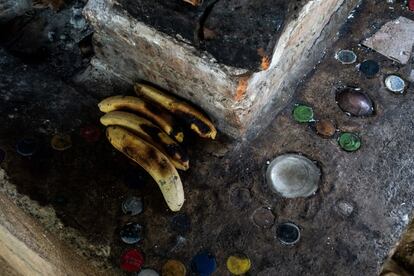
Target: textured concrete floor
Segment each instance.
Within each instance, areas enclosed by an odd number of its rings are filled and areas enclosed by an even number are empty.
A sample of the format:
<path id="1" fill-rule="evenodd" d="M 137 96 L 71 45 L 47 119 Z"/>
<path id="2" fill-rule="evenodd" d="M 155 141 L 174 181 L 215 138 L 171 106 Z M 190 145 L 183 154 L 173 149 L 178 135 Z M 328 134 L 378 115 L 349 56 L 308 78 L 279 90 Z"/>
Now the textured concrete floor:
<path id="1" fill-rule="evenodd" d="M 45 205 L 52 205 L 65 225 L 76 229 L 94 243 L 106 244 L 112 248 L 109 259 L 116 267 L 120 253 L 128 247 L 119 240 L 119 228 L 128 221 L 137 221 L 145 226 L 145 239 L 138 245 L 145 253 L 148 266 L 158 269 L 169 258 L 179 258 L 189 267 L 191 257 L 200 250 L 207 249 L 216 255 L 219 271 L 214 275 L 228 275 L 225 266 L 225 257 L 234 252 L 243 252 L 252 258 L 252 275 L 375 275 L 392 246 L 396 243 L 411 217 L 414 205 L 413 194 L 414 165 L 413 154 L 414 129 L 413 125 L 414 97 L 412 84 L 405 95 L 393 95 L 384 89 L 382 81 L 385 74 L 395 72 L 404 75 L 411 64 L 403 67 L 357 44 L 386 22 L 402 14 L 414 20 L 414 14 L 402 10 L 396 3 L 391 11 L 385 1 L 366 1 L 339 33 L 340 38 L 312 74 L 303 80 L 293 100 L 254 141 L 233 142 L 221 136 L 217 142 L 192 139 L 187 145 L 190 152 L 191 171 L 181 174 L 185 188 L 186 202 L 181 212 L 187 214 L 191 220 L 191 229 L 186 233 L 171 226 L 174 214 L 168 211 L 155 184 L 142 170 L 136 168 L 121 155 L 113 150 L 104 138 L 93 144 L 83 141 L 78 132 L 83 125 L 97 125 L 99 114 L 95 104 L 106 95 L 116 93 L 131 94 L 130 88 L 103 85 L 95 80 L 100 74 L 85 74 L 76 82 L 60 73 L 51 74 L 47 70 L 47 61 L 26 65 L 24 59 L 14 59 L 1 50 L 0 85 L 0 105 L 2 113 L 0 136 L 0 147 L 7 150 L 7 160 L 1 164 L 21 193 L 26 194 Z M 272 193 L 263 179 L 267 161 L 285 152 L 299 152 L 318 162 L 323 172 L 321 184 L 315 196 L 304 199 L 284 199 Z M 335 139 L 323 139 L 316 135 L 312 127 L 295 123 L 291 117 L 292 108 L 297 101 L 313 106 L 317 119 L 328 118 L 335 121 L 340 131 L 356 131 L 362 138 L 362 148 L 356 152 L 348 153 L 340 150 Z M 360 86 L 374 101 L 377 115 L 366 118 L 349 117 L 336 106 L 333 88 L 342 85 Z M 380 74 L 370 80 L 360 74 L 354 65 L 343 65 L 333 58 L 336 51 L 344 48 L 353 49 L 358 55 L 357 63 L 369 58 L 377 60 L 381 67 Z M 296 246 L 288 247 L 281 245 L 275 237 L 276 224 L 291 220 L 301 228 L 301 240 Z M 15 141 L 24 136 L 36 136 L 40 145 L 38 153 L 30 159 L 18 156 L 14 150 Z M 146 208 L 143 214 L 133 218 L 121 215 L 120 204 L 129 195 L 143 196 Z M 275 217 L 275 225 L 267 229 L 258 228 L 252 221 L 252 213 L 260 207 L 270 207 Z M 65 152 L 54 152 L 49 145 L 50 137 L 56 132 L 71 133 L 74 147 Z M 124 178 L 132 169 L 143 188 L 133 189 L 126 186 Z M 352 205 L 355 210 L 347 217 L 338 213 L 338 202 L 344 201 Z"/>

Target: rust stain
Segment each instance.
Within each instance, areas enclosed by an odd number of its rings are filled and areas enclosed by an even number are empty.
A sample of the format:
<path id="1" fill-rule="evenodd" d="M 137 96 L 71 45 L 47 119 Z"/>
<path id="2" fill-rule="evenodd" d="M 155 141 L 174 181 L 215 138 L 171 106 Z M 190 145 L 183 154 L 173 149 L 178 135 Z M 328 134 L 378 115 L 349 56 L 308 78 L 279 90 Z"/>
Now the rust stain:
<path id="1" fill-rule="evenodd" d="M 202 2 L 202 0 L 182 0 L 185 2 L 192 4 L 193 6 L 197 6 L 201 4 Z"/>
<path id="2" fill-rule="evenodd" d="M 263 70 L 267 70 L 269 68 L 270 64 L 270 60 L 268 56 L 263 56 L 262 58 L 261 65 L 261 69 Z"/>
<path id="3" fill-rule="evenodd" d="M 236 93 L 234 99 L 237 101 L 239 101 L 243 99 L 245 95 L 247 89 L 249 77 L 251 76 L 243 76 L 241 77 L 240 77 L 236 91 Z"/>
<path id="4" fill-rule="evenodd" d="M 263 70 L 267 70 L 269 68 L 270 64 L 270 59 L 268 55 L 266 55 L 265 50 L 263 48 L 259 48 L 257 51 L 258 54 L 261 58 L 261 69 Z"/>

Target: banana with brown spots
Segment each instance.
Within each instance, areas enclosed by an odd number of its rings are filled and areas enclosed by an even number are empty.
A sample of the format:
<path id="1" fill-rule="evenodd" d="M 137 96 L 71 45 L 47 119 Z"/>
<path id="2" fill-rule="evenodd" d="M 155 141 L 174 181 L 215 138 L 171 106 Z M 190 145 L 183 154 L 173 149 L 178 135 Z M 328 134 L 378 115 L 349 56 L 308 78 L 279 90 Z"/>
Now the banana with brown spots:
<path id="1" fill-rule="evenodd" d="M 216 128 L 210 120 L 203 114 L 198 110 L 189 104 L 163 92 L 151 86 L 144 84 L 138 83 L 134 85 L 135 91 L 138 96 L 142 96 L 153 103 L 161 106 L 167 110 L 183 119 L 187 123 L 191 126 L 189 127 L 200 136 L 204 138 L 208 138 L 215 139 L 217 132 Z"/>
<path id="2" fill-rule="evenodd" d="M 166 156 L 156 148 L 147 142 L 135 135 L 131 132 L 119 126 L 109 126 L 106 131 L 106 135 L 110 143 L 118 150 L 137 163 L 149 173 L 158 185 L 169 208 L 173 211 L 179 211 L 184 203 L 184 195 L 183 186 L 179 174 L 167 156 Z"/>
<path id="3" fill-rule="evenodd" d="M 183 142 L 184 134 L 181 130 L 172 116 L 167 112 L 146 102 L 139 98 L 132 96 L 125 96 L 119 95 L 109 97 L 101 101 L 98 105 L 101 111 L 106 113 L 117 110 L 127 110 L 134 111 L 138 113 L 156 124 L 164 131 L 169 135 L 173 136 L 178 142 Z"/>
<path id="4" fill-rule="evenodd" d="M 132 131 L 147 142 L 153 145 L 163 153 L 168 156 L 175 167 L 181 170 L 187 170 L 189 167 L 189 161 L 187 153 L 184 150 L 178 143 L 171 138 L 163 131 L 151 122 L 143 118 L 131 113 L 122 111 L 113 111 L 106 114 L 100 118 L 101 123 L 106 126 L 117 125 Z"/>

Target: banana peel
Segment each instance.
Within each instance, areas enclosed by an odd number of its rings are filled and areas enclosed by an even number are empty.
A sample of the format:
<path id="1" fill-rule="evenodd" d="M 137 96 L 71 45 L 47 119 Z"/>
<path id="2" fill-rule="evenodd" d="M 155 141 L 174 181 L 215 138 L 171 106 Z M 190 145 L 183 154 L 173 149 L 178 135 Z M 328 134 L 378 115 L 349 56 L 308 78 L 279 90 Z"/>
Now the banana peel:
<path id="1" fill-rule="evenodd" d="M 190 125 L 190 128 L 200 136 L 204 138 L 208 138 L 215 139 L 217 132 L 216 128 L 210 120 L 203 114 L 198 110 L 189 104 L 163 92 L 151 86 L 145 84 L 137 83 L 134 87 L 136 94 L 145 98 L 153 103 L 161 106 L 172 113 L 180 117 Z"/>
<path id="2" fill-rule="evenodd" d="M 173 165 L 165 155 L 156 148 L 147 142 L 135 135 L 131 132 L 119 126 L 109 126 L 106 131 L 106 135 L 110 143 L 118 150 L 137 163 L 147 171 L 157 183 L 169 208 L 175 212 L 180 210 L 184 203 L 184 195 L 183 186 L 179 174 Z"/>
<path id="3" fill-rule="evenodd" d="M 164 131 L 169 135 L 173 136 L 179 143 L 183 142 L 184 138 L 184 134 L 179 127 L 174 119 L 169 113 L 146 102 L 139 98 L 132 96 L 127 96 L 119 95 L 109 97 L 103 100 L 98 104 L 99 108 L 102 112 L 106 113 L 117 110 L 128 110 L 135 111 L 149 120 L 155 123 Z"/>
<path id="4" fill-rule="evenodd" d="M 171 138 L 163 131 L 147 119 L 143 118 L 131 113 L 122 111 L 111 111 L 100 118 L 101 123 L 106 126 L 117 125 L 125 128 L 133 132 L 147 142 L 155 146 L 156 148 L 169 157 L 171 162 L 177 169 L 186 170 L 189 168 L 189 159 L 187 154 L 180 145 Z"/>

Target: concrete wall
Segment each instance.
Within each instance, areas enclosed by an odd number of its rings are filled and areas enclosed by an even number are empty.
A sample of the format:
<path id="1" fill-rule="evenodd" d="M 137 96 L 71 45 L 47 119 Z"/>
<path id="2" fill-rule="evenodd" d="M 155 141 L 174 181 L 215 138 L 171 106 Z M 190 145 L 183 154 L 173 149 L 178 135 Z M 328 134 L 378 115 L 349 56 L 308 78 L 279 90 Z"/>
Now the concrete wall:
<path id="1" fill-rule="evenodd" d="M 160 32 L 136 20 L 120 9 L 115 0 L 90 0 L 85 9 L 84 14 L 96 31 L 94 36 L 96 57 L 101 65 L 123 79 L 130 82 L 141 80 L 149 81 L 190 101 L 204 109 L 211 117 L 221 132 L 237 138 L 245 137 L 258 131 L 266 125 L 267 120 L 282 109 L 292 96 L 294 89 L 286 89 L 287 86 L 291 86 L 311 68 L 321 56 L 321 47 L 313 47 L 323 33 L 324 28 L 329 25 L 329 34 L 335 33 L 358 0 L 310 0 L 302 9 L 297 20 L 291 21 L 285 28 L 275 48 L 272 60 L 267 70 L 252 74 L 246 70 L 226 66 L 216 63 L 213 57 L 207 53 L 202 53 L 184 41 Z M 330 21 L 337 15 L 338 20 Z"/>

